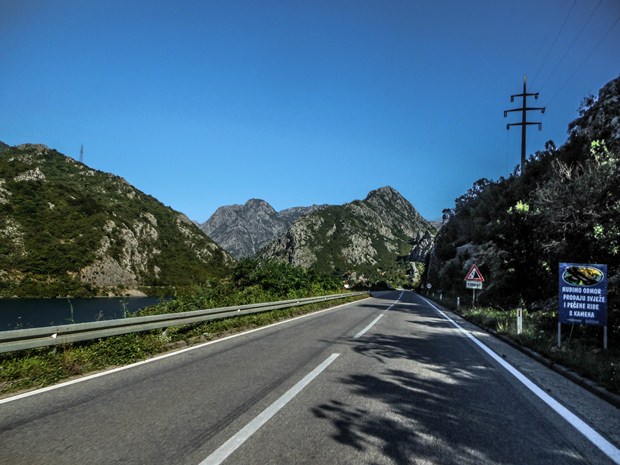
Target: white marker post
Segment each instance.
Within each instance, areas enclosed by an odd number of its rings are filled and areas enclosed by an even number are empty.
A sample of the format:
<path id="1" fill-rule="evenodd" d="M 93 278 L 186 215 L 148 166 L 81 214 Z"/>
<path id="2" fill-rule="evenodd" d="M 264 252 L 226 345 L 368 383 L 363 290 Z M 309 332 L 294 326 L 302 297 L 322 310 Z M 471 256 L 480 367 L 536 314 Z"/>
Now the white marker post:
<path id="1" fill-rule="evenodd" d="M 523 309 L 520 307 L 518 307 L 517 310 L 517 335 L 519 335 L 522 333 L 523 315 Z"/>

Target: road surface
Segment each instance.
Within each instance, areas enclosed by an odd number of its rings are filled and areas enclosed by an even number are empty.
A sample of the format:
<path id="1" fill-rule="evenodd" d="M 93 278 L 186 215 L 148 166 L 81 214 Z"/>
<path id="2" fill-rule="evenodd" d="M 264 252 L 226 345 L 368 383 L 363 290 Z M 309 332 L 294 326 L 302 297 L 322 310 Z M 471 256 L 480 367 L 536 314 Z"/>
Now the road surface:
<path id="1" fill-rule="evenodd" d="M 0 400 L 0 464 L 230 464 L 550 464 L 619 464 L 620 416 L 618 410 L 449 313 L 443 313 L 412 292 L 394 291 L 340 307 L 186 350 L 132 367 L 36 394 Z M 526 385 L 530 380 L 540 387 L 543 394 L 553 396 L 578 416 L 561 416 Z M 507 362 L 526 377 L 525 385 L 502 364 Z M 477 343 L 454 323 L 475 334 Z"/>

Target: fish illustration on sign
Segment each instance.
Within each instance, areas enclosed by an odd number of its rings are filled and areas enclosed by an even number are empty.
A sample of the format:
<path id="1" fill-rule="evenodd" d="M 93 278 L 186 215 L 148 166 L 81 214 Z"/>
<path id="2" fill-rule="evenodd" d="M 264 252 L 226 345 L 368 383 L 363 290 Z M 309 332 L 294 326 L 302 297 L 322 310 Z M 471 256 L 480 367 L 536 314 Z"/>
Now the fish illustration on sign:
<path id="1" fill-rule="evenodd" d="M 568 266 L 561 277 L 563 281 L 570 285 L 577 286 L 592 286 L 597 284 L 602 281 L 604 277 L 604 273 L 597 268 L 590 266 Z"/>

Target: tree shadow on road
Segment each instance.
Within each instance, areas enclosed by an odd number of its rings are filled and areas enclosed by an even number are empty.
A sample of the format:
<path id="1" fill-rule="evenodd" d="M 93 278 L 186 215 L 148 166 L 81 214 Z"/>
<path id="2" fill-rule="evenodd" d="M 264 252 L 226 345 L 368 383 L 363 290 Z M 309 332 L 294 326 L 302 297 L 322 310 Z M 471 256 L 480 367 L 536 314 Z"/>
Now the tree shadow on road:
<path id="1" fill-rule="evenodd" d="M 434 334 L 429 332 L 414 336 L 365 336 L 361 342 L 349 341 L 355 353 L 381 361 L 384 370 L 376 374 L 357 372 L 340 379 L 347 387 L 347 397 L 335 398 L 311 409 L 315 416 L 330 422 L 335 432 L 332 437 L 335 441 L 353 448 L 365 457 L 379 456 L 381 460 L 364 463 L 426 464 L 573 464 L 592 463 L 577 452 L 554 426 L 537 411 L 519 390 L 514 388 L 509 378 L 502 375 L 458 334 Z"/>

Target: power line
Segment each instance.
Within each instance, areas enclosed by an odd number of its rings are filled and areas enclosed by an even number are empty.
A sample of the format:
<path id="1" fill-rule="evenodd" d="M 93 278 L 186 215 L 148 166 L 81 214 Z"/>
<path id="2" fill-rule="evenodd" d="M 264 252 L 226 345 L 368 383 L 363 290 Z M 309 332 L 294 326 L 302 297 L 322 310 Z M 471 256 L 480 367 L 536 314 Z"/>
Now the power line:
<path id="1" fill-rule="evenodd" d="M 620 21 L 620 15 L 614 22 L 607 30 L 596 45 L 592 49 L 574 71 L 562 85 L 549 101 L 547 105 L 550 105 L 561 92 L 564 88 L 572 79 L 591 56 L 596 49 L 601 45 L 611 31 Z"/>
<path id="2" fill-rule="evenodd" d="M 561 11 L 559 8 L 553 20 L 549 25 L 549 26 L 545 28 L 546 32 L 545 36 L 541 43 L 540 44 L 536 53 L 534 56 L 537 57 L 541 56 L 544 49 L 548 43 L 548 41 L 550 37 L 551 32 L 554 28 L 560 16 Z"/>
<path id="3" fill-rule="evenodd" d="M 562 62 L 564 60 L 575 43 L 579 38 L 594 15 L 603 2 L 603 0 L 599 0 L 598 4 L 595 7 L 590 14 L 588 18 L 577 35 L 576 35 L 564 54 L 560 59 L 552 71 L 542 85 L 541 84 L 540 90 L 542 91 L 553 75 L 555 73 Z"/>
<path id="4" fill-rule="evenodd" d="M 563 30 L 570 15 L 576 4 L 577 0 L 574 0 L 560 28 L 553 41 L 542 62 L 534 76 L 532 83 L 534 83 L 541 71 L 544 66 L 549 55 L 557 41 Z"/>

